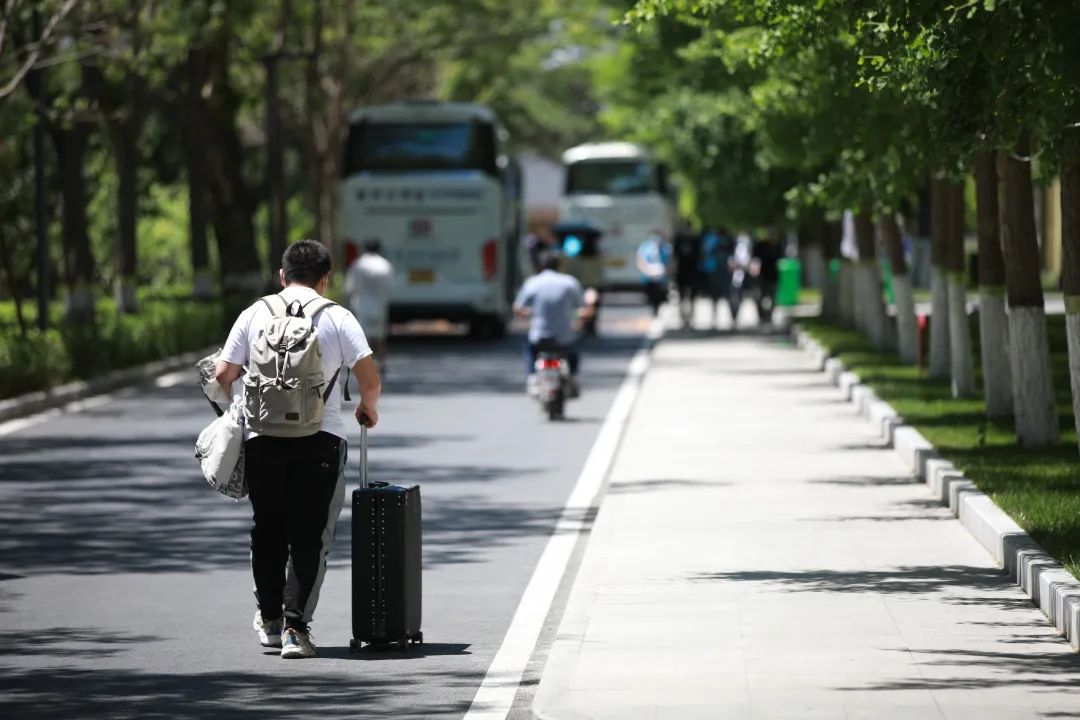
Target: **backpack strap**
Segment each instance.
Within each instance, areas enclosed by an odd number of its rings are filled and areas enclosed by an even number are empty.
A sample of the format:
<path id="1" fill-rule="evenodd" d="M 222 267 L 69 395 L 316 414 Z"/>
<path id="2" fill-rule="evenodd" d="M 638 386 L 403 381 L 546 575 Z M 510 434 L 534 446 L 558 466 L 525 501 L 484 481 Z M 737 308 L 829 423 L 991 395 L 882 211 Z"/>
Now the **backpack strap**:
<path id="1" fill-rule="evenodd" d="M 305 317 L 309 318 L 313 325 L 317 322 L 318 316 L 325 310 L 332 306 L 338 305 L 336 302 L 320 296 L 310 300 L 302 306 L 302 310 Z M 333 376 L 328 383 L 323 395 L 324 404 L 327 402 L 337 382 L 341 369 L 339 366 L 335 371 Z M 347 381 L 344 390 L 344 396 L 346 400 L 350 400 Z"/>
<path id="2" fill-rule="evenodd" d="M 259 299 L 270 311 L 274 317 L 284 316 L 288 310 L 288 304 L 284 298 L 279 294 L 271 294 Z"/>

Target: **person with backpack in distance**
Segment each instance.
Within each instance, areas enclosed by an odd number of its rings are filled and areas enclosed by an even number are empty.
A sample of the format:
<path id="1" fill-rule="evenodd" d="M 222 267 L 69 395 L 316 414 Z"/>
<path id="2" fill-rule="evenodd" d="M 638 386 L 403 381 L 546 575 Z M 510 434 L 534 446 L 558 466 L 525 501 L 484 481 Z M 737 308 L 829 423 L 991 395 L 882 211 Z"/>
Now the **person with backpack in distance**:
<path id="1" fill-rule="evenodd" d="M 351 368 L 361 395 L 354 416 L 369 429 L 378 423 L 377 403 L 382 386 L 369 344 L 354 314 L 324 297 L 331 275 L 331 255 L 321 243 L 304 239 L 287 247 L 279 274 L 283 290 L 256 302 L 239 315 L 220 354 L 215 373 L 217 381 L 231 397 L 233 385 L 241 376 L 245 419 L 245 476 L 253 509 L 251 559 L 257 607 L 253 623 L 261 645 L 281 648 L 281 658 L 310 658 L 317 654 L 309 627 L 319 598 L 335 526 L 344 499 L 346 458 L 346 424 L 342 414 L 342 388 L 337 382 L 342 367 Z"/>
<path id="2" fill-rule="evenodd" d="M 383 256 L 381 242 L 374 237 L 365 241 L 362 254 L 356 259 L 348 270 L 345 280 L 345 291 L 350 303 L 350 308 L 359 321 L 372 348 L 381 373 L 386 375 L 387 341 L 389 330 L 389 308 L 394 269 L 390 262 Z"/>

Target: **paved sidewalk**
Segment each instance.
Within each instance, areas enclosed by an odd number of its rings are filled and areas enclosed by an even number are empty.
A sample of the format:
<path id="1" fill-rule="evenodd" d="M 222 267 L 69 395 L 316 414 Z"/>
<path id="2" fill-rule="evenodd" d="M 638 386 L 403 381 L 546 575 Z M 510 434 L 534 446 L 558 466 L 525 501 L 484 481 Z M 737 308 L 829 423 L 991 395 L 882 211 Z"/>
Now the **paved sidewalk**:
<path id="1" fill-rule="evenodd" d="M 1010 586 L 975 540 L 918 485 L 873 430 L 786 339 L 752 334 L 690 337 L 676 333 L 659 345 L 620 453 L 535 700 L 534 713 L 544 719 L 847 718 L 1080 718 L 1080 661 L 1018 589 Z"/>

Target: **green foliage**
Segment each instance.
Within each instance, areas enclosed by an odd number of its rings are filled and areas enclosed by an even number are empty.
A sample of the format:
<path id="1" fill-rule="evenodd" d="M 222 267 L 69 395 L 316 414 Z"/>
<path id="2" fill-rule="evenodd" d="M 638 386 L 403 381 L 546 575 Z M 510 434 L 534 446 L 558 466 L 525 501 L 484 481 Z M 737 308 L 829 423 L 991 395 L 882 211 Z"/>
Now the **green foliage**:
<path id="1" fill-rule="evenodd" d="M 14 324 L 10 303 L 0 304 L 0 398 L 46 389 L 73 379 L 82 379 L 207 347 L 222 341 L 230 323 L 246 300 L 234 299 L 212 303 L 198 303 L 180 296 L 180 288 L 155 298 L 145 294 L 140 296 L 141 312 L 135 316 L 117 313 L 113 302 L 104 300 L 98 305 L 98 321 L 92 326 L 66 326 L 43 333 L 33 329 L 23 338 Z"/>

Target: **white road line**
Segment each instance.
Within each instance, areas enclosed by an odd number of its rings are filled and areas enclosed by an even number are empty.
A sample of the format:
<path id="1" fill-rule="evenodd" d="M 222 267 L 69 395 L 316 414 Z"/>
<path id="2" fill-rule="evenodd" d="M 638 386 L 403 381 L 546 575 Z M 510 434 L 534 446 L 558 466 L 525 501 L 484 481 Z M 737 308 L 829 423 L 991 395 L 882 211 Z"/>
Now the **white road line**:
<path id="1" fill-rule="evenodd" d="M 116 399 L 120 393 L 126 390 L 130 390 L 130 386 L 113 392 L 96 395 L 22 418 L 17 418 L 0 424 L 0 436 L 8 435 L 37 425 L 65 414 L 76 413 L 100 407 Z M 158 376 L 154 381 L 154 385 L 159 388 L 169 388 L 192 379 L 192 371 L 175 371 Z"/>
<path id="2" fill-rule="evenodd" d="M 520 601 L 506 635 L 463 720 L 504 720 L 511 708 L 527 664 L 533 652 L 540 633 L 579 536 L 597 507 L 599 494 L 614 458 L 649 363 L 649 344 L 662 335 L 662 323 L 656 320 L 650 329 L 648 342 L 635 354 L 571 494 Z"/>
<path id="3" fill-rule="evenodd" d="M 74 413 L 93 409 L 104 405 L 115 399 L 115 393 L 106 393 L 70 403 L 58 408 L 53 408 L 27 417 L 14 419 L 0 424 L 0 437 L 37 425 L 64 414 Z"/>

